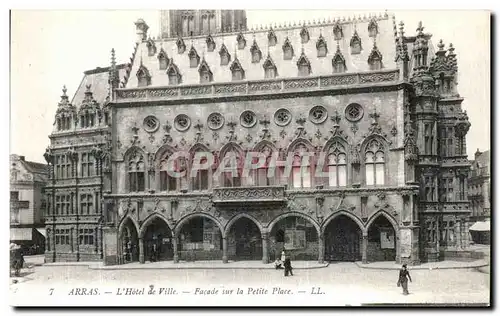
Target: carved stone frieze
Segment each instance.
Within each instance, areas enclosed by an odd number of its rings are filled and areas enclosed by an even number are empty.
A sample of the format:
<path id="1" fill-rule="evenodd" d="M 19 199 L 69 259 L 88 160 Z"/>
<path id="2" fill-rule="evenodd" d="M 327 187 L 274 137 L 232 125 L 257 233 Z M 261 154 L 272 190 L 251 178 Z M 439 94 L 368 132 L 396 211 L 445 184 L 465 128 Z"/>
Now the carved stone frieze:
<path id="1" fill-rule="evenodd" d="M 215 188 L 213 192 L 213 199 L 214 203 L 234 203 L 263 202 L 285 202 L 285 191 L 283 186 L 277 186 L 273 187 L 269 187 L 245 187 L 223 188 Z"/>

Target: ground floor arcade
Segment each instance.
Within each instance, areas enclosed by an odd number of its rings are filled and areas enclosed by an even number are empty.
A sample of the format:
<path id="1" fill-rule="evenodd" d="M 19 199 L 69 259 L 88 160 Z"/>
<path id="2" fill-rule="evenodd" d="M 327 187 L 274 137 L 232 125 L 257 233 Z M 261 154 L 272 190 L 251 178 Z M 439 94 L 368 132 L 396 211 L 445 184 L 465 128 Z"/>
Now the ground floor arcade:
<path id="1" fill-rule="evenodd" d="M 220 260 L 224 262 L 243 260 L 261 260 L 267 263 L 281 256 L 283 250 L 294 260 L 343 261 L 399 261 L 398 228 L 396 221 L 384 212 L 382 212 L 365 223 L 348 213 L 338 214 L 328 219 L 321 225 L 307 217 L 298 213 L 280 216 L 266 226 L 248 214 L 239 214 L 224 225 L 220 224 L 216 219 L 203 213 L 195 214 L 179 222 L 173 227 L 169 221 L 160 216 L 153 216 L 139 226 L 131 217 L 125 218 L 115 231 L 117 243 L 116 247 L 109 244 L 107 248 L 116 249 L 116 263 L 141 262 L 171 260 L 176 261 Z M 113 255 L 107 250 L 107 256 Z"/>

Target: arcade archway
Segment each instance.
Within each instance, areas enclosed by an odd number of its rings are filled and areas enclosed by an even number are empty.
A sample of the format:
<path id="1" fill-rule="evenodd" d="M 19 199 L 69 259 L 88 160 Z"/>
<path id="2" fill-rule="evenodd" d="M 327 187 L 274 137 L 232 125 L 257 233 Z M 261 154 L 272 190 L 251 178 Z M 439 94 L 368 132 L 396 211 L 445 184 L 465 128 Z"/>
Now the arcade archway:
<path id="1" fill-rule="evenodd" d="M 262 260 L 263 254 L 261 231 L 255 222 L 246 217 L 241 217 L 232 224 L 226 237 L 228 240 L 228 256 L 229 260 Z"/>
<path id="2" fill-rule="evenodd" d="M 121 256 L 120 261 L 123 263 L 127 263 L 139 261 L 139 242 L 138 233 L 136 227 L 130 218 L 126 218 L 121 227 L 120 236 L 120 244 Z"/>
<path id="3" fill-rule="evenodd" d="M 318 227 L 316 227 L 312 221 L 305 217 L 301 216 L 290 215 L 279 220 L 272 226 L 269 236 L 269 259 L 272 261 L 281 256 L 281 252 L 285 250 L 292 260 L 318 260 L 318 248 L 319 244 L 318 239 Z"/>
<path id="4" fill-rule="evenodd" d="M 380 261 L 396 261 L 396 236 L 394 228 L 390 221 L 384 215 L 380 214 L 369 225 L 368 232 L 367 255 L 367 259 L 369 262 Z"/>
<path id="5" fill-rule="evenodd" d="M 181 226 L 178 228 L 179 248 L 179 259 L 186 261 L 209 260 L 221 260 L 223 253 L 223 235 L 220 225 L 213 219 L 205 215 L 200 215 L 196 214 L 178 224 Z"/>
<path id="6" fill-rule="evenodd" d="M 172 233 L 169 227 L 165 221 L 159 218 L 155 218 L 147 225 L 143 235 L 144 249 L 144 256 L 145 260 L 150 262 L 161 261 L 173 260 L 173 242 Z"/>
<path id="7" fill-rule="evenodd" d="M 354 220 L 345 215 L 339 215 L 330 221 L 326 227 L 324 232 L 325 244 L 325 260 L 334 261 L 361 261 L 362 257 L 361 247 L 362 241 L 362 230 Z"/>

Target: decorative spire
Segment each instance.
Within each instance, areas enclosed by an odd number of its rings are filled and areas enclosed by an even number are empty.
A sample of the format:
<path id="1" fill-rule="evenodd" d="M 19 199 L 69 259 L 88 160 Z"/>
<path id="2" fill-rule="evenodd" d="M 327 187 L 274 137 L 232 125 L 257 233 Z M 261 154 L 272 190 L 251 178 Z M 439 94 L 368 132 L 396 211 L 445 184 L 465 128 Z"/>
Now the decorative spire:
<path id="1" fill-rule="evenodd" d="M 404 22 L 402 21 L 400 21 L 399 26 L 400 37 L 404 37 Z"/>
<path id="2" fill-rule="evenodd" d="M 439 51 L 444 51 L 444 48 L 445 46 L 442 39 L 440 39 L 440 40 L 437 46 L 438 46 Z"/>
<path id="3" fill-rule="evenodd" d="M 116 49 L 112 48 L 111 53 L 111 66 L 113 69 L 116 68 L 116 61 L 115 54 L 115 50 Z"/>

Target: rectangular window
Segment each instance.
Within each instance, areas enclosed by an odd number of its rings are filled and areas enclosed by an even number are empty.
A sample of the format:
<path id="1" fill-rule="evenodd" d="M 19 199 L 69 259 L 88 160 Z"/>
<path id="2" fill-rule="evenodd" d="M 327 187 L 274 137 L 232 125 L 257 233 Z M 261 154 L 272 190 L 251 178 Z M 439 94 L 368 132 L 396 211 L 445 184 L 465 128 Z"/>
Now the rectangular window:
<path id="1" fill-rule="evenodd" d="M 233 81 L 242 80 L 243 78 L 243 74 L 241 70 L 236 70 L 232 72 L 232 79 Z"/>
<path id="2" fill-rule="evenodd" d="M 308 65 L 299 65 L 299 76 L 307 76 L 311 73 L 309 73 L 309 69 Z"/>
<path id="3" fill-rule="evenodd" d="M 94 230 L 90 229 L 80 229 L 79 232 L 79 244 L 82 245 L 94 245 Z"/>
<path id="4" fill-rule="evenodd" d="M 376 184 L 379 185 L 384 185 L 385 179 L 384 164 L 377 163 L 376 165 L 375 163 L 375 168 Z"/>
<path id="5" fill-rule="evenodd" d="M 10 201 L 19 201 L 19 191 L 10 191 Z"/>
<path id="6" fill-rule="evenodd" d="M 366 185 L 374 185 L 375 183 L 375 178 L 374 165 L 372 164 L 367 164 L 365 165 L 366 171 Z"/>
<path id="7" fill-rule="evenodd" d="M 276 77 L 276 69 L 273 67 L 269 67 L 265 69 L 265 78 L 267 79 L 271 79 Z"/>
<path id="8" fill-rule="evenodd" d="M 193 180 L 193 190 L 207 190 L 208 188 L 208 170 L 199 170 L 194 178 L 192 178 Z"/>
<path id="9" fill-rule="evenodd" d="M 177 85 L 178 83 L 178 78 L 177 74 L 173 73 L 171 74 L 169 74 L 169 85 Z"/>
<path id="10" fill-rule="evenodd" d="M 332 187 L 336 187 L 337 185 L 337 166 L 335 165 L 331 165 L 333 166 L 329 166 L 329 186 Z"/>

